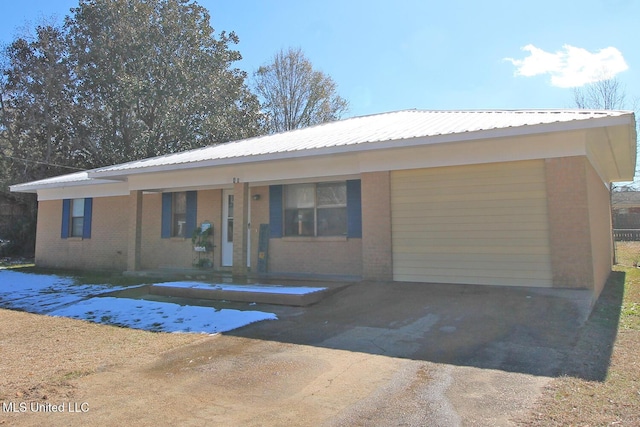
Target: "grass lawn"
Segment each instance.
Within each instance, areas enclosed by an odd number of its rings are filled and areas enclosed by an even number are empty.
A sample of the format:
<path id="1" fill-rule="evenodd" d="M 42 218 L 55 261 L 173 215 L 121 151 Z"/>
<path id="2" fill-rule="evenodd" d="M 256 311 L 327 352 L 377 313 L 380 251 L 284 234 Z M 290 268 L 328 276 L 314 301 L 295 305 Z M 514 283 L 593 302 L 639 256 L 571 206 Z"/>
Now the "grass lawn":
<path id="1" fill-rule="evenodd" d="M 114 272 L 98 270 L 94 271 L 88 270 L 53 269 L 37 267 L 32 263 L 25 263 L 23 264 L 8 260 L 4 262 L 0 258 L 0 267 L 3 267 L 24 273 L 50 275 L 60 276 L 73 278 L 75 283 L 84 285 L 95 284 L 100 284 L 116 286 L 133 286 L 137 285 L 170 281 L 171 279 L 167 278 L 138 276 L 126 276 L 118 272 Z"/>
<path id="2" fill-rule="evenodd" d="M 536 426 L 640 426 L 640 268 L 636 268 L 640 260 L 640 242 L 619 242 L 617 246 L 618 262 L 577 343 L 575 353 L 568 362 L 565 375 L 553 381 L 545 391 L 529 419 L 521 424 Z"/>
<path id="3" fill-rule="evenodd" d="M 0 268 L 13 268 L 30 267 L 34 267 L 34 259 L 18 258 L 6 257 L 2 257 L 0 260 Z"/>

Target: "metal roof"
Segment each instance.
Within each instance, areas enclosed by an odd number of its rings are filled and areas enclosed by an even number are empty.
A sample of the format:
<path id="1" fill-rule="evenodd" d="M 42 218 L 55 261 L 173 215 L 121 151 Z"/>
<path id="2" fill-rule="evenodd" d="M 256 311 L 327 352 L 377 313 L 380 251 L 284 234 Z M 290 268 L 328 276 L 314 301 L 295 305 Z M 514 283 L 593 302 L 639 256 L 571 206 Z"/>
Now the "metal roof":
<path id="1" fill-rule="evenodd" d="M 90 178 L 88 175 L 88 171 L 82 171 L 69 174 L 57 176 L 40 180 L 10 186 L 11 191 L 17 192 L 24 191 L 29 191 L 34 189 L 55 188 L 59 187 L 89 184 L 98 184 L 113 183 L 114 181 L 110 180 Z"/>
<path id="2" fill-rule="evenodd" d="M 251 161 L 251 157 L 279 157 L 286 153 L 314 154 L 331 153 L 332 149 L 341 148 L 345 150 L 356 149 L 360 146 L 390 141 L 405 141 L 410 139 L 462 134 L 492 130 L 522 128 L 522 134 L 535 130 L 531 127 L 538 125 L 572 122 L 583 122 L 593 119 L 616 117 L 630 113 L 619 111 L 556 110 L 441 111 L 405 110 L 400 111 L 352 118 L 286 132 L 220 144 L 198 149 L 101 168 L 91 172 L 90 177 L 106 177 L 116 175 L 123 172 L 176 165 L 216 160 L 223 161 L 242 158 L 243 161 Z"/>
<path id="3" fill-rule="evenodd" d="M 197 149 L 105 167 L 77 174 L 67 175 L 37 182 L 47 187 L 58 184 L 106 182 L 94 178 L 117 179 L 130 174 L 237 163 L 248 163 L 257 161 L 331 154 L 344 152 L 427 144 L 505 136 L 513 136 L 628 123 L 633 124 L 633 113 L 627 111 L 595 110 L 480 110 L 455 111 L 405 110 L 351 118 L 286 132 L 219 144 Z M 12 186 L 12 191 L 20 191 L 22 186 L 32 188 L 36 182 Z M 608 122 L 621 120 L 618 124 Z"/>

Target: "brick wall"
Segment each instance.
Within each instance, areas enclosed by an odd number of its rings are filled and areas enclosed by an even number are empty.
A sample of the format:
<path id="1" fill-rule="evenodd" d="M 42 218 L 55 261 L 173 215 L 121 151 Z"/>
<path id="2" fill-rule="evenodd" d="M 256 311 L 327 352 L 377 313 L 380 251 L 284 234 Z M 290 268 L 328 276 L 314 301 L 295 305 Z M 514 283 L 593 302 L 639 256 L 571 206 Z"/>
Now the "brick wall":
<path id="1" fill-rule="evenodd" d="M 232 269 L 235 276 L 245 276 L 247 273 L 247 254 L 248 226 L 249 222 L 248 215 L 249 203 L 250 203 L 248 183 L 236 183 L 234 186 L 234 217 L 233 240 L 233 265 Z"/>
<path id="2" fill-rule="evenodd" d="M 590 229 L 594 287 L 595 294 L 594 298 L 598 297 L 603 288 L 605 283 L 609 276 L 612 268 L 613 260 L 613 242 L 611 230 L 611 214 L 609 189 L 600 178 L 596 171 L 588 161 L 585 161 L 588 195 Z"/>
<path id="3" fill-rule="evenodd" d="M 127 265 L 127 253 L 128 213 L 129 199 L 126 195 L 122 197 L 105 197 L 93 199 L 92 229 L 91 239 L 73 238 L 61 239 L 62 209 L 62 200 L 48 201 L 39 202 L 36 249 L 36 265 L 43 267 L 59 268 L 92 269 L 125 270 Z"/>
<path id="4" fill-rule="evenodd" d="M 192 252 L 190 239 L 180 238 L 161 238 L 162 210 L 162 193 L 146 194 L 143 198 L 142 240 L 141 247 L 142 252 L 141 259 L 141 269 L 153 269 L 161 267 L 178 267 L 183 268 L 190 267 L 192 263 Z"/>
<path id="5" fill-rule="evenodd" d="M 284 237 L 269 239 L 268 272 L 273 273 L 291 273 L 348 276 L 362 276 L 362 239 L 357 238 L 329 237 Z M 261 201 L 264 200 L 264 205 L 258 208 L 258 204 L 252 205 L 252 221 L 255 223 L 259 216 L 261 223 L 268 223 L 269 218 L 268 211 L 268 187 L 261 190 Z M 254 218 L 254 205 L 256 214 Z M 251 248 L 257 249 L 257 245 Z"/>
<path id="6" fill-rule="evenodd" d="M 214 246 L 213 257 L 214 267 L 216 268 L 220 266 L 221 259 L 220 252 L 221 244 L 222 210 L 222 190 L 202 190 L 198 192 L 197 221 L 198 226 L 203 222 L 207 221 L 211 223 L 214 229 L 213 242 Z"/>
<path id="7" fill-rule="evenodd" d="M 250 249 L 251 271 L 256 272 L 257 268 L 259 240 L 259 232 L 260 224 L 269 224 L 269 186 L 262 186 L 260 187 L 252 187 L 250 193 L 251 212 L 250 225 Z M 253 200 L 253 196 L 259 196 L 259 200 Z"/>
<path id="8" fill-rule="evenodd" d="M 319 238 L 317 239 L 271 239 L 269 271 L 288 273 L 300 273 L 346 275 L 362 275 L 362 258 L 361 239 Z M 141 269 L 150 269 L 164 267 L 175 267 L 182 268 L 191 267 L 196 255 L 193 251 L 190 238 L 161 239 L 161 212 L 162 194 L 156 193 L 143 195 L 142 210 Z M 222 190 L 202 190 L 198 192 L 197 218 L 198 224 L 208 220 L 214 226 L 214 266 L 219 269 L 221 260 Z M 250 225 L 250 263 L 252 271 L 256 271 L 260 224 L 269 224 L 269 187 L 263 186 L 250 188 L 249 202 L 251 206 Z M 259 200 L 252 200 L 254 195 L 260 195 Z M 132 205 L 128 197 L 124 197 L 128 204 Z M 128 224 L 129 219 L 125 217 L 123 223 Z M 241 245 L 233 245 L 236 249 Z M 126 234 L 123 240 L 126 244 Z"/>
<path id="9" fill-rule="evenodd" d="M 182 268 L 190 268 L 197 258 L 197 254 L 193 251 L 191 236 L 184 238 L 161 238 L 162 204 L 162 193 L 143 195 L 142 218 L 141 269 L 151 269 L 163 267 Z M 220 263 L 221 225 L 221 190 L 200 190 L 197 195 L 197 226 L 206 221 L 212 222 L 214 229 L 214 266 L 218 267 Z"/>
<path id="10" fill-rule="evenodd" d="M 589 218 L 589 204 L 587 188 L 586 164 L 588 160 L 584 157 L 565 157 L 545 160 L 546 187 L 548 203 L 549 226 L 551 258 L 554 287 L 583 288 L 594 289 L 593 259 L 591 235 L 591 224 Z M 603 228 L 608 224 L 602 224 Z"/>
<path id="11" fill-rule="evenodd" d="M 393 276 L 392 242 L 391 225 L 390 172 L 374 172 L 372 173 L 363 173 L 361 181 L 362 185 L 362 248 L 363 278 L 367 280 L 386 281 L 392 280 Z"/>
<path id="12" fill-rule="evenodd" d="M 306 238 L 282 238 L 280 239 L 270 239 L 269 248 L 268 271 L 272 273 L 298 273 L 305 274 L 362 276 L 362 239 L 356 239 Z"/>

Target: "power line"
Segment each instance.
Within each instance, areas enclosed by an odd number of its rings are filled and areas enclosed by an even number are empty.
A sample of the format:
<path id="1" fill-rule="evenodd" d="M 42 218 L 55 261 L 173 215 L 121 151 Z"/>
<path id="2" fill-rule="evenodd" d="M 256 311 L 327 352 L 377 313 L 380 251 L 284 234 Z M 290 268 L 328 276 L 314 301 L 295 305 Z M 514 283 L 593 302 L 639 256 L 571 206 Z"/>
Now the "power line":
<path id="1" fill-rule="evenodd" d="M 31 163 L 39 164 L 43 165 L 56 167 L 63 168 L 80 171 L 85 171 L 88 169 L 84 169 L 75 167 L 61 165 L 45 162 L 33 160 L 19 158 L 11 156 L 5 156 L 3 157 L 9 158 L 15 160 Z"/>

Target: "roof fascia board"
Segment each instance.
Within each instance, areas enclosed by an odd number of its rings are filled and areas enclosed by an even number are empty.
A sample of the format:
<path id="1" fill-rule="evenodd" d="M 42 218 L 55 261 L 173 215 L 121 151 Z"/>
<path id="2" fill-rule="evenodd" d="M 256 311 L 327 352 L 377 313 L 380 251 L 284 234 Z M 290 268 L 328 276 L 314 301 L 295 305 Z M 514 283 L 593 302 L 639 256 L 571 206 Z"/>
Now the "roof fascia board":
<path id="1" fill-rule="evenodd" d="M 518 161 L 562 157 L 586 155 L 584 131 L 574 131 L 565 133 L 557 133 L 549 135 L 530 135 L 511 138 L 500 138 L 474 143 L 463 142 L 443 145 L 433 145 L 416 148 L 409 147 L 399 148 L 393 152 L 373 151 L 359 154 L 361 168 L 361 172 L 374 172 L 384 170 L 392 170 L 426 168 Z"/>
<path id="2" fill-rule="evenodd" d="M 362 178 L 360 174 L 350 174 L 348 175 L 327 175 L 299 178 L 294 178 L 271 180 L 255 181 L 247 182 L 250 188 L 259 188 L 271 185 L 290 184 L 318 183 L 327 182 L 338 182 L 358 179 Z M 205 191 L 210 190 L 233 189 L 233 184 L 203 185 L 196 184 L 188 186 L 177 186 L 161 188 L 147 189 L 141 190 L 145 194 L 150 194 L 167 192 L 190 191 Z"/>
<path id="3" fill-rule="evenodd" d="M 530 135 L 526 137 L 493 139 L 493 140 L 434 145 L 424 145 L 416 147 L 394 147 L 393 149 L 343 153 L 339 155 L 328 155 L 309 158 L 303 162 L 292 159 L 279 159 L 271 162 L 253 163 L 243 168 L 227 165 L 196 170 L 192 169 L 185 169 L 133 175 L 128 180 L 130 190 L 147 190 L 151 188 L 177 191 L 181 188 L 205 187 L 220 188 L 233 185 L 233 182 L 264 183 L 292 182 L 322 178 L 327 179 L 349 176 L 355 177 L 364 172 L 368 172 L 487 163 L 505 162 L 546 158 L 585 155 L 585 132 L 580 131 L 547 135 Z"/>
<path id="4" fill-rule="evenodd" d="M 73 187 L 79 187 L 94 186 L 114 184 L 120 184 L 124 182 L 123 180 L 99 179 L 89 178 L 84 180 L 61 182 L 56 182 L 38 183 L 38 181 L 30 183 L 12 185 L 9 188 L 11 192 L 32 193 L 36 193 L 41 190 L 55 189 Z"/>
<path id="5" fill-rule="evenodd" d="M 130 193 L 127 183 L 116 183 L 111 182 L 100 185 L 93 184 L 89 185 L 78 185 L 52 188 L 40 189 L 37 191 L 38 201 L 68 199 L 90 197 L 103 197 L 128 196 Z"/>
<path id="6" fill-rule="evenodd" d="M 222 165 L 214 168 L 188 169 L 161 171 L 155 173 L 134 175 L 128 179 L 129 190 L 145 190 L 152 188 L 165 190 L 178 191 L 183 188 L 231 188 L 234 182 L 246 182 L 253 186 L 259 183 L 272 183 L 276 181 L 300 181 L 319 178 L 339 180 L 343 177 L 354 177 L 358 175 L 360 169 L 358 157 L 354 154 L 348 154 L 339 156 L 327 156 L 311 158 L 304 162 L 297 161 L 293 159 L 281 159 L 268 163 L 256 163 L 244 168 L 239 168 L 232 165 Z"/>

